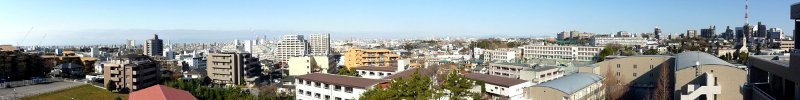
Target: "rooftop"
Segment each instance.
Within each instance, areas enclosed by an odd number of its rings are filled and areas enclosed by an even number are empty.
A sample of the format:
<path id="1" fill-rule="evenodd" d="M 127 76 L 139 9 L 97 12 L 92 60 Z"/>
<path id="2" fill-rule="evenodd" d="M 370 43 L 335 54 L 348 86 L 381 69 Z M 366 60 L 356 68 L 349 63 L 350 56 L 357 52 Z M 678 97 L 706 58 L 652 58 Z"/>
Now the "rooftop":
<path id="1" fill-rule="evenodd" d="M 385 82 L 389 82 L 389 80 L 385 80 L 373 79 L 364 78 L 348 76 L 337 75 L 320 73 L 310 73 L 312 74 L 308 74 L 295 77 L 298 79 L 319 82 L 330 84 L 342 85 L 343 86 L 359 88 L 366 89 L 374 85 Z"/>
<path id="2" fill-rule="evenodd" d="M 603 78 L 602 76 L 590 73 L 575 73 L 559 78 L 546 82 L 537 85 L 535 86 L 542 87 L 547 87 L 552 88 L 558 90 L 567 94 L 572 94 L 594 83 L 602 80 Z"/>
<path id="3" fill-rule="evenodd" d="M 386 67 L 370 66 L 361 66 L 359 67 L 355 67 L 356 70 L 362 70 L 377 71 L 393 72 L 394 72 L 398 69 L 395 67 Z"/>
<path id="4" fill-rule="evenodd" d="M 12 45 L 0 45 L 0 51 L 12 51 L 19 50 L 17 48 Z"/>
<path id="5" fill-rule="evenodd" d="M 467 78 L 482 81 L 486 83 L 488 83 L 501 86 L 508 87 L 527 82 L 528 81 L 517 79 L 509 78 L 497 76 L 490 75 L 486 74 L 474 73 L 468 73 L 464 75 Z"/>
<path id="6" fill-rule="evenodd" d="M 674 55 L 676 64 L 675 69 L 676 67 L 676 71 L 694 66 L 701 65 L 721 65 L 733 67 L 737 67 L 736 66 L 707 53 L 696 51 L 687 51 Z"/>
<path id="7" fill-rule="evenodd" d="M 128 100 L 197 100 L 191 93 L 186 91 L 173 88 L 161 85 L 156 85 L 141 90 L 130 93 Z"/>

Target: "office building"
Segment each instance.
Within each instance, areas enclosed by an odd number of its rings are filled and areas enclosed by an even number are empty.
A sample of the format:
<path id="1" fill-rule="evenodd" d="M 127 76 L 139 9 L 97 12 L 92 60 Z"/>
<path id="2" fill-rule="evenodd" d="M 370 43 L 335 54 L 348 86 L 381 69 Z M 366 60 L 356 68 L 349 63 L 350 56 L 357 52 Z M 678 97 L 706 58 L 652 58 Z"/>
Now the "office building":
<path id="1" fill-rule="evenodd" d="M 700 36 L 697 32 L 697 30 L 687 30 L 687 32 L 685 34 L 686 37 L 690 38 L 694 38 Z"/>
<path id="2" fill-rule="evenodd" d="M 262 72 L 260 63 L 257 58 L 252 57 L 252 55 L 248 53 L 228 52 L 217 52 L 213 53 L 209 53 L 207 57 L 207 75 L 213 83 L 217 84 L 230 86 L 243 85 L 252 86 L 260 81 L 261 74 Z"/>
<path id="3" fill-rule="evenodd" d="M 541 45 L 526 45 L 521 47 L 522 49 L 522 57 L 529 60 L 538 59 L 551 59 L 562 60 L 583 61 L 592 61 L 596 60 L 596 57 L 603 48 L 603 47 L 579 46 L 563 46 Z"/>
<path id="4" fill-rule="evenodd" d="M 317 56 L 326 56 L 330 54 L 331 50 L 330 40 L 330 36 L 329 33 L 321 33 L 317 34 L 311 34 L 310 37 L 310 47 L 309 52 L 310 50 L 310 55 Z"/>
<path id="5" fill-rule="evenodd" d="M 293 57 L 297 57 L 306 56 L 308 52 L 308 42 L 304 39 L 303 35 L 285 35 L 278 41 L 277 45 L 277 49 L 275 53 L 277 60 L 281 62 L 285 62 L 289 60 L 289 58 Z"/>
<path id="6" fill-rule="evenodd" d="M 356 100 L 360 98 L 365 91 L 375 88 L 381 88 L 380 85 L 383 84 L 388 84 L 391 80 L 374 79 L 362 78 L 358 77 L 337 75 L 321 73 L 312 73 L 304 75 L 297 76 L 294 83 L 295 89 L 295 95 L 297 100 Z"/>
<path id="7" fill-rule="evenodd" d="M 715 37 L 716 35 L 716 27 L 714 26 L 709 26 L 709 28 L 703 29 L 702 28 L 700 33 L 701 37 L 702 37 L 708 40 L 712 40 L 717 37 Z"/>
<path id="8" fill-rule="evenodd" d="M 766 38 L 768 34 L 767 33 L 767 26 L 763 24 L 760 22 L 758 22 L 757 25 L 757 30 L 755 32 L 754 37 L 765 38 Z"/>
<path id="9" fill-rule="evenodd" d="M 162 56 L 163 48 L 163 40 L 159 39 L 157 34 L 154 34 L 154 37 L 155 38 L 146 40 L 144 46 L 143 50 L 145 55 L 152 56 Z"/>
<path id="10" fill-rule="evenodd" d="M 575 73 L 550 81 L 539 84 L 525 89 L 526 92 L 529 96 L 525 99 L 532 100 L 598 100 L 605 99 L 605 89 L 602 82 L 603 77 L 599 75 L 591 73 Z"/>
<path id="11" fill-rule="evenodd" d="M 767 30 L 767 39 L 784 39 L 784 34 L 782 30 L 783 29 L 777 28 L 769 28 L 771 29 Z"/>
<path id="12" fill-rule="evenodd" d="M 727 27 L 724 33 L 721 34 L 721 37 L 726 40 L 731 40 L 735 39 L 736 36 L 730 26 L 727 26 Z"/>
<path id="13" fill-rule="evenodd" d="M 482 86 L 479 85 L 472 88 L 479 88 L 474 90 L 480 90 L 481 87 L 485 90 L 488 95 L 489 93 L 489 98 L 493 100 L 524 100 L 528 98 L 524 92 L 526 88 L 532 86 L 531 82 L 523 80 L 510 78 L 491 75 L 476 73 L 468 73 L 463 76 L 469 79 L 485 82 L 485 85 Z"/>
<path id="14" fill-rule="evenodd" d="M 400 56 L 387 49 L 368 49 L 350 48 L 345 54 L 344 62 L 346 67 L 350 68 L 364 66 L 390 66 L 394 65 L 393 62 L 394 62 L 400 58 Z"/>
<path id="15" fill-rule="evenodd" d="M 662 30 L 660 28 L 656 27 L 655 26 L 654 32 L 656 40 L 657 39 L 661 39 L 661 35 L 663 35 L 662 32 Z"/>
<path id="16" fill-rule="evenodd" d="M 302 57 L 293 57 L 289 59 L 288 63 L 289 69 L 289 73 L 287 73 L 291 76 L 296 76 L 303 75 L 311 73 L 316 73 L 320 72 L 323 73 L 327 73 L 329 68 L 332 64 L 329 60 L 327 56 L 304 56 Z"/>
<path id="17" fill-rule="evenodd" d="M 104 82 L 106 86 L 111 85 L 115 85 L 119 91 L 134 91 L 155 85 L 160 82 L 161 74 L 161 67 L 156 61 L 145 55 L 130 54 L 128 55 L 119 56 L 103 64 L 103 69 Z"/>

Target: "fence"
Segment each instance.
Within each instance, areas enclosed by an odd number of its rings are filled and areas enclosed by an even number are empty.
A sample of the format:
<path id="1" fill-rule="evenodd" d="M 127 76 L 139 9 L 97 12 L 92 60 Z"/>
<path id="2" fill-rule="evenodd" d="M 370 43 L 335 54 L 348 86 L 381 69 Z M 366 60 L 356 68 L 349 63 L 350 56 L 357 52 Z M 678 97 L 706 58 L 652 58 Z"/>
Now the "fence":
<path id="1" fill-rule="evenodd" d="M 14 87 L 18 87 L 32 85 L 46 83 L 56 82 L 65 81 L 65 79 L 61 78 L 45 78 L 40 81 L 30 80 L 24 80 L 8 82 L 0 83 L 0 88 Z"/>

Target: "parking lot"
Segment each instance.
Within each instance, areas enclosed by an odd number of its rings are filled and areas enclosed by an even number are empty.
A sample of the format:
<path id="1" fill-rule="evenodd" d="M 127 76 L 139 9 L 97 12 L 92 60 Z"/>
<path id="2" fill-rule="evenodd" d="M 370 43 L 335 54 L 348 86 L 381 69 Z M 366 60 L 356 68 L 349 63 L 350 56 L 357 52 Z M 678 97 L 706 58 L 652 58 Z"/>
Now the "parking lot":
<path id="1" fill-rule="evenodd" d="M 51 82 L 53 83 L 40 84 L 24 86 L 20 87 L 6 88 L 0 88 L 0 100 L 12 100 L 12 98 L 19 98 L 27 96 L 31 96 L 49 92 L 61 90 L 85 84 L 86 83 L 66 82 Z"/>

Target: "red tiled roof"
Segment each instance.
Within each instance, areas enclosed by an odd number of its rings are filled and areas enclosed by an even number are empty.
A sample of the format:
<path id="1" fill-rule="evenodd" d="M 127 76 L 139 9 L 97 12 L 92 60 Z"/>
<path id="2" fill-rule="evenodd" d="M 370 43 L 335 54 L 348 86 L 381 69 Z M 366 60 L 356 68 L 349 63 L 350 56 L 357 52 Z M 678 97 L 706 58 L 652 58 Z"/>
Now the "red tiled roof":
<path id="1" fill-rule="evenodd" d="M 309 74 L 298 76 L 295 78 L 309 81 L 320 82 L 329 84 L 333 84 L 346 86 L 351 87 L 366 89 L 371 86 L 381 83 L 385 82 L 389 82 L 389 80 L 371 79 L 356 77 L 349 76 L 337 75 L 318 73 L 312 73 L 310 74 Z"/>
<path id="2" fill-rule="evenodd" d="M 130 93 L 129 98 L 127 99 L 132 100 L 197 100 L 192 94 L 187 91 L 182 90 L 169 87 L 161 85 L 156 85 L 147 88 Z"/>
<path id="3" fill-rule="evenodd" d="M 517 79 L 503 77 L 490 75 L 477 73 L 468 73 L 463 76 L 470 79 L 472 79 L 482 81 L 486 83 L 508 87 L 526 82 L 528 81 Z"/>

